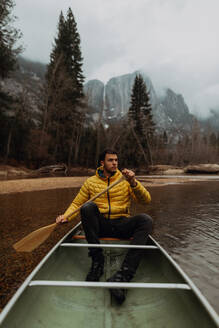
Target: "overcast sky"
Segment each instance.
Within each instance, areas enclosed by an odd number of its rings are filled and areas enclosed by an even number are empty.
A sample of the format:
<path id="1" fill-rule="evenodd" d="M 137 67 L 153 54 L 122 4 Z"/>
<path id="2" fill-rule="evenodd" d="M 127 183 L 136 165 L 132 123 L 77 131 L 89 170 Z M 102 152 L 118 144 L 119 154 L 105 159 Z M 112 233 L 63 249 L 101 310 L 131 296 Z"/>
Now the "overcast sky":
<path id="1" fill-rule="evenodd" d="M 33 60 L 48 63 L 53 41 L 57 31 L 58 18 L 61 10 L 66 14 L 68 7 L 72 8 L 81 38 L 81 45 L 84 62 L 83 68 L 86 79 L 99 79 L 106 83 L 111 77 L 133 72 L 138 69 L 143 69 L 150 77 L 157 93 L 161 93 L 164 88 L 168 87 L 177 93 L 182 94 L 192 113 L 205 115 L 212 108 L 219 108 L 219 21 L 218 17 L 219 9 L 219 0 L 100 0 L 15 0 L 16 6 L 13 13 L 18 17 L 16 25 L 23 33 L 23 44 L 26 48 L 24 56 Z"/>

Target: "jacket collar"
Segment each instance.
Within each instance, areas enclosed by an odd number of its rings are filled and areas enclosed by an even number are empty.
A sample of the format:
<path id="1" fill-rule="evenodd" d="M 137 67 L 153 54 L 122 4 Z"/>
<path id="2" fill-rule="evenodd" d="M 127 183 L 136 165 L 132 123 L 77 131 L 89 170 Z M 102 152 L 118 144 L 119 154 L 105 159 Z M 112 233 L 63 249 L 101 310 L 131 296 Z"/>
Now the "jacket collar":
<path id="1" fill-rule="evenodd" d="M 107 181 L 108 179 L 108 177 L 105 177 L 104 174 L 103 167 L 101 166 L 97 168 L 96 172 L 96 176 L 102 180 Z M 116 169 L 118 170 L 110 177 L 110 181 L 114 181 L 118 179 L 119 179 L 122 174 L 120 170 Z"/>

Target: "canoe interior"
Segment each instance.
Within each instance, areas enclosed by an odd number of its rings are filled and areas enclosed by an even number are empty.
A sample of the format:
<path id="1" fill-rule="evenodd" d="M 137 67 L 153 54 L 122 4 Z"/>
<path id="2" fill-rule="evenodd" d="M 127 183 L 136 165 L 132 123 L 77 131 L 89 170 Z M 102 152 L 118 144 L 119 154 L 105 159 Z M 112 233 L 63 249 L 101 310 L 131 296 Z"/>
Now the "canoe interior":
<path id="1" fill-rule="evenodd" d="M 37 286 L 29 286 L 19 298 L 2 324 L 2 327 L 13 328 L 19 327 L 26 328 L 58 328 L 62 327 L 69 328 L 97 328 L 110 327 L 117 328 L 128 327 L 169 328 L 217 327 L 198 299 L 191 290 L 169 289 L 129 289 L 126 300 L 122 305 L 118 305 L 111 297 L 108 289 L 104 288 Z M 87 248 L 59 247 L 51 256 L 35 276 L 34 280 L 84 281 L 87 272 L 90 266 L 90 260 L 87 255 Z M 158 283 L 185 283 L 183 278 L 159 249 L 147 249 L 133 282 Z M 106 259 L 104 275 L 100 281 L 106 281 L 119 267 L 126 251 L 122 249 L 108 248 L 104 250 Z M 86 243 L 82 240 L 73 242 Z M 149 244 L 154 244 L 150 239 Z"/>

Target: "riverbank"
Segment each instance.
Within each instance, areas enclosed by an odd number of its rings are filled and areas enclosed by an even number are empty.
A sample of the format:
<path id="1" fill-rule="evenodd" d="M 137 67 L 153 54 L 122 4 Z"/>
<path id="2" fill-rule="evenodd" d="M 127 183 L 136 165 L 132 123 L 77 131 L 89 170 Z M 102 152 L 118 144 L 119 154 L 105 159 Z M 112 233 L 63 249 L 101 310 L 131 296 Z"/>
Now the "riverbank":
<path id="1" fill-rule="evenodd" d="M 2 194 L 24 192 L 38 191 L 55 189 L 72 188 L 77 188 L 81 186 L 86 179 L 88 177 L 50 177 L 48 178 L 26 179 L 19 179 L 13 180 L 1 181 L 0 186 L 0 194 Z"/>
<path id="2" fill-rule="evenodd" d="M 5 194 L 26 192 L 47 190 L 58 189 L 73 188 L 77 188 L 81 187 L 84 182 L 89 176 L 76 176 L 74 177 L 51 177 L 47 178 L 27 179 L 21 179 L 1 181 L 0 184 L 0 194 Z M 146 187 L 150 187 L 165 186 L 169 184 L 174 184 L 189 183 L 197 181 L 208 181 L 214 179 L 219 179 L 219 175 L 201 175 L 197 176 L 191 175 L 172 176 L 164 175 L 154 175 L 152 176 L 146 175 L 142 176 L 137 176 L 137 179 Z"/>
<path id="3" fill-rule="evenodd" d="M 53 188 L 54 180 L 51 178 L 68 178 L 68 180 L 64 179 L 56 180 L 58 185 L 57 187 L 62 187 L 64 182 L 64 186 L 69 187 L 73 181 L 75 187 L 80 186 L 83 182 L 85 177 L 91 176 L 95 174 L 95 169 L 80 167 L 72 167 L 68 168 L 65 164 L 60 164 L 45 166 L 35 170 L 31 170 L 23 166 L 13 166 L 0 164 L 0 181 L 20 180 L 21 182 L 16 187 L 15 183 L 10 184 L 12 189 L 15 188 L 15 192 L 20 192 L 19 187 L 20 185 L 21 191 L 27 191 L 26 188 L 30 188 L 30 190 L 44 190 L 44 186 L 48 185 L 48 189 Z M 186 182 L 188 177 L 193 176 L 197 178 L 197 175 L 219 175 L 219 164 L 199 164 L 197 165 L 191 165 L 184 167 L 180 167 L 169 165 L 156 165 L 150 166 L 146 169 L 133 169 L 138 176 L 156 176 L 156 182 L 161 183 L 157 180 L 159 176 L 163 177 L 162 182 L 168 182 L 169 181 L 168 177 L 177 177 L 177 182 Z M 42 179 L 50 178 L 50 180 L 45 180 L 43 183 L 39 182 L 35 182 L 36 188 L 40 189 L 32 189 L 33 181 L 44 178 Z M 24 183 L 21 181 L 27 178 L 30 182 Z M 149 181 L 149 183 L 153 183 L 153 181 Z"/>

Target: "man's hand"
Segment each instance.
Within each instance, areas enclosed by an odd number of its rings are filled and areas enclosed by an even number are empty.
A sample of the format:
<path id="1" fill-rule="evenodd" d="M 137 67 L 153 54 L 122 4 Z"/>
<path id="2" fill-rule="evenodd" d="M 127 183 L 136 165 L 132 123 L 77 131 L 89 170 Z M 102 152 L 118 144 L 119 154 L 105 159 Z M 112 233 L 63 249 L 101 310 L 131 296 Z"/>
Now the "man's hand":
<path id="1" fill-rule="evenodd" d="M 135 173 L 132 171 L 125 168 L 125 169 L 122 170 L 122 174 L 124 175 L 126 179 L 129 183 L 132 186 L 130 187 L 135 187 L 137 184 L 135 177 Z"/>
<path id="2" fill-rule="evenodd" d="M 56 218 L 56 222 L 57 224 L 62 223 L 67 223 L 68 221 L 65 217 L 64 215 L 60 215 Z"/>

